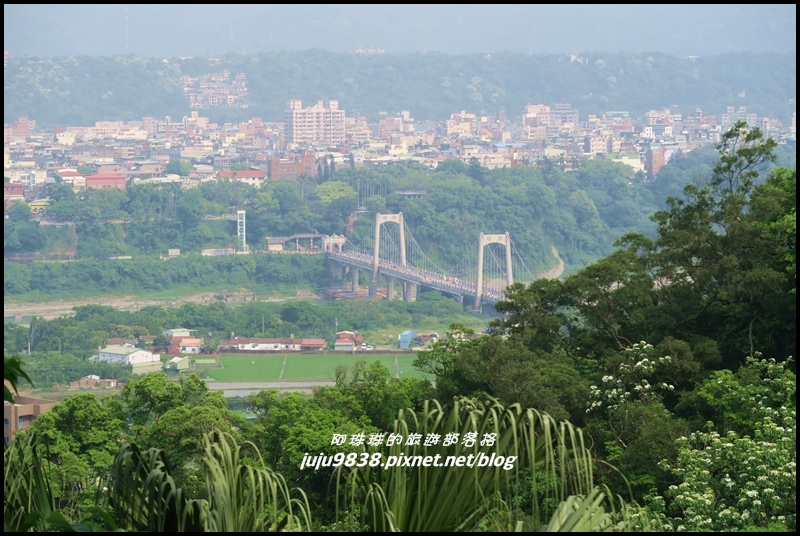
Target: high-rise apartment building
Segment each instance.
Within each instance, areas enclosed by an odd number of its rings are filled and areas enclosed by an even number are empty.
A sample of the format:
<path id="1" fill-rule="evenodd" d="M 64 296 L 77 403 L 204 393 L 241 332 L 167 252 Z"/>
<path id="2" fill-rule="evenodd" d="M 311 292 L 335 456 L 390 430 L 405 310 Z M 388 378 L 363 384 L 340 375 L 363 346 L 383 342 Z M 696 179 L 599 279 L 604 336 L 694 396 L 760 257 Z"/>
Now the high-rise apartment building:
<path id="1" fill-rule="evenodd" d="M 289 100 L 289 107 L 286 111 L 286 142 L 295 146 L 310 145 L 323 145 L 329 147 L 343 146 L 345 139 L 345 111 L 339 109 L 337 100 L 330 100 L 326 107 L 323 101 L 319 101 L 314 105 L 303 108 L 301 100 Z"/>

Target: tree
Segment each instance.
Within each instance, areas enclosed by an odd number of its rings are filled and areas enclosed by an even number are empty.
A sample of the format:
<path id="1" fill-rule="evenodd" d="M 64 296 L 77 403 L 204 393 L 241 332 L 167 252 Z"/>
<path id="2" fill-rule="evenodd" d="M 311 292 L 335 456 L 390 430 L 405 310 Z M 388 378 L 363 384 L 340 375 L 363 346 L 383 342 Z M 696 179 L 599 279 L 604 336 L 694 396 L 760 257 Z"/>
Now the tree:
<path id="1" fill-rule="evenodd" d="M 9 219 L 4 222 L 4 250 L 8 252 L 25 251 L 36 251 L 42 248 L 45 244 L 45 236 L 37 221 L 32 220 L 28 205 L 21 203 L 15 203 L 9 208 L 10 215 Z"/>
<path id="2" fill-rule="evenodd" d="M 191 164 L 188 162 L 177 160 L 170 160 L 165 169 L 166 174 L 175 174 L 184 177 L 188 176 L 191 172 L 192 168 Z"/>
<path id="3" fill-rule="evenodd" d="M 324 206 L 326 206 L 341 198 L 352 198 L 356 200 L 358 196 L 356 191 L 349 185 L 343 182 L 335 181 L 329 181 L 321 184 L 315 188 L 315 193 Z"/>
<path id="4" fill-rule="evenodd" d="M 505 289 L 502 300 L 495 304 L 495 310 L 504 316 L 500 319 L 491 321 L 490 325 L 506 334 L 517 336 L 530 348 L 551 351 L 561 343 L 560 328 L 565 324 L 566 319 L 558 307 L 559 296 L 563 293 L 562 283 L 558 280 L 539 279 L 526 286 L 521 283 L 515 283 Z"/>
<path id="5" fill-rule="evenodd" d="M 448 172 L 456 174 L 466 174 L 467 170 L 467 166 L 463 161 L 456 159 L 450 159 L 439 163 L 435 170 L 440 173 L 444 173 Z"/>
<path id="6" fill-rule="evenodd" d="M 257 423 L 265 433 L 259 435 L 262 448 L 271 466 L 275 467 L 283 457 L 284 443 L 293 424 L 299 418 L 308 402 L 307 398 L 297 393 L 279 394 L 277 390 L 262 390 L 256 394 L 250 395 L 246 398 L 247 407 L 256 415 Z"/>
<path id="7" fill-rule="evenodd" d="M 32 219 L 30 206 L 23 202 L 13 202 L 7 211 L 9 220 L 13 222 L 27 222 Z"/>
<path id="8" fill-rule="evenodd" d="M 242 418 L 235 416 L 227 408 L 224 397 L 221 392 L 213 392 L 198 402 L 179 405 L 166 411 L 147 429 L 138 442 L 144 448 L 159 448 L 166 452 L 172 476 L 179 487 L 183 488 L 189 497 L 200 498 L 205 486 L 196 469 L 202 462 L 204 436 L 212 432 L 218 431 L 228 434 L 238 443 L 241 439 L 238 429 L 243 428 Z"/>
<path id="9" fill-rule="evenodd" d="M 766 164 L 775 161 L 776 157 L 774 152 L 778 144 L 773 138 L 765 139 L 762 131 L 757 127 L 749 127 L 745 121 L 737 121 L 731 128 L 722 135 L 721 140 L 717 145 L 717 149 L 720 155 L 718 164 L 714 168 L 710 185 L 725 195 L 735 194 L 746 195 L 752 190 L 756 180 L 766 168 Z"/>
<path id="10" fill-rule="evenodd" d="M 55 503 L 58 509 L 68 513 L 68 517 L 75 519 L 80 517 L 81 503 L 94 492 L 96 479 L 104 475 L 106 470 L 111 464 L 123 433 L 123 424 L 118 406 L 110 399 L 99 400 L 92 393 L 79 393 L 57 404 L 49 411 L 39 416 L 24 433 L 33 433 L 37 435 L 45 453 L 45 473 L 52 487 Z"/>
<path id="11" fill-rule="evenodd" d="M 367 198 L 365 202 L 365 206 L 368 211 L 373 214 L 381 212 L 385 212 L 386 208 L 386 199 L 382 196 L 378 195 L 374 195 Z"/>
<path id="12" fill-rule="evenodd" d="M 478 158 L 473 156 L 469 161 L 469 165 L 465 173 L 475 180 L 481 182 L 484 177 L 485 173 L 485 168 L 482 167 Z"/>
<path id="13" fill-rule="evenodd" d="M 796 169 L 776 168 L 768 177 L 764 184 L 755 188 L 751 200 L 750 209 L 756 226 L 763 225 L 763 237 L 774 241 L 777 246 L 773 252 L 773 262 L 783 268 L 790 280 L 791 288 L 790 293 L 796 295 Z"/>
<path id="14" fill-rule="evenodd" d="M 678 440 L 679 453 L 676 462 L 662 462 L 662 466 L 679 477 L 680 482 L 667 491 L 668 511 L 675 516 L 674 523 L 680 531 L 718 531 L 769 530 L 796 531 L 796 376 L 789 369 L 790 363 L 778 363 L 773 359 L 748 358 L 747 364 L 735 378 L 729 371 L 721 371 L 707 381 L 701 395 L 714 405 L 727 425 L 742 429 L 744 433 L 733 430 L 718 432 L 710 421 L 706 431 L 698 431 Z"/>
<path id="15" fill-rule="evenodd" d="M 329 155 L 328 157 L 330 161 L 329 167 L 330 173 L 330 177 L 332 180 L 335 176 L 336 169 L 335 162 L 333 155 Z"/>
<path id="16" fill-rule="evenodd" d="M 158 374 L 149 374 L 137 380 L 130 381 L 126 384 L 122 394 L 122 398 L 126 405 L 131 418 L 132 432 L 142 431 L 169 410 L 183 405 L 183 393 L 180 385 L 172 382 L 168 382 L 164 373 Z"/>
<path id="17" fill-rule="evenodd" d="M 584 349 L 584 355 L 596 357 L 610 346 L 620 349 L 629 347 L 636 342 L 647 339 L 653 326 L 647 323 L 648 317 L 642 312 L 650 310 L 655 302 L 652 274 L 648 271 L 646 262 L 630 250 L 619 250 L 588 266 L 564 281 L 562 295 L 558 300 L 561 304 L 575 309 L 583 319 L 579 325 L 573 325 L 570 334 L 574 339 L 573 344 Z"/>
<path id="18" fill-rule="evenodd" d="M 475 331 L 459 323 L 450 324 L 448 331 L 445 336 L 434 343 L 429 350 L 417 352 L 412 366 L 425 373 L 436 377 L 437 392 L 440 393 L 441 398 L 446 398 L 454 395 L 458 392 L 453 384 L 452 376 L 455 364 L 463 351 L 472 349 L 483 341 L 469 339 Z"/>
<path id="19" fill-rule="evenodd" d="M 795 176 L 789 171 L 773 170 L 762 185 L 754 182 L 763 166 L 774 158 L 774 141 L 764 140 L 757 129 L 747 130 L 740 123 L 724 135 L 719 151 L 721 155 L 708 186 L 686 185 L 683 198 L 667 198 L 668 210 L 655 213 L 652 220 L 657 224 L 657 239 L 651 241 L 641 236 L 626 235 L 618 243 L 641 258 L 640 278 L 652 279 L 650 296 L 653 306 L 641 310 L 644 314 L 642 326 L 668 326 L 669 333 L 641 334 L 634 339 L 646 339 L 658 344 L 660 336 L 669 334 L 685 340 L 695 337 L 707 337 L 717 341 L 726 366 L 734 368 L 743 361 L 745 355 L 761 350 L 783 358 L 793 354 L 796 347 L 795 305 L 791 290 L 796 284 L 786 263 L 791 257 L 793 239 L 787 239 L 796 202 Z M 774 233 L 776 221 L 783 221 L 783 232 Z"/>
<path id="20" fill-rule="evenodd" d="M 598 451 L 616 467 L 612 470 L 600 469 L 606 480 L 620 486 L 626 479 L 635 497 L 641 497 L 655 489 L 662 491 L 675 480 L 657 464 L 664 459 L 674 459 L 677 454 L 676 440 L 687 432 L 687 425 L 668 411 L 664 404 L 664 397 L 674 392 L 675 386 L 662 380 L 673 367 L 672 356 L 661 354 L 649 344 L 641 342 L 624 349 L 609 360 L 608 370 L 598 378 L 596 385 L 591 385 L 586 407 L 588 422 L 585 430 L 599 446 Z"/>
<path id="21" fill-rule="evenodd" d="M 53 202 L 57 203 L 63 200 L 74 200 L 76 196 L 72 185 L 64 183 L 54 183 L 47 186 L 47 191 L 48 195 Z"/>
<path id="22" fill-rule="evenodd" d="M 422 398 L 430 398 L 431 390 L 430 383 L 424 380 L 408 378 L 400 379 L 392 378 L 389 369 L 379 361 L 369 364 L 365 361 L 358 361 L 354 366 L 347 379 L 342 382 L 339 387 L 346 393 L 352 393 L 359 402 L 371 424 L 379 430 L 389 429 L 399 409 L 415 408 Z"/>
<path id="23" fill-rule="evenodd" d="M 164 351 L 168 348 L 170 344 L 170 339 L 166 336 L 162 334 L 156 336 L 153 340 L 153 346 L 154 350 L 159 351 Z"/>

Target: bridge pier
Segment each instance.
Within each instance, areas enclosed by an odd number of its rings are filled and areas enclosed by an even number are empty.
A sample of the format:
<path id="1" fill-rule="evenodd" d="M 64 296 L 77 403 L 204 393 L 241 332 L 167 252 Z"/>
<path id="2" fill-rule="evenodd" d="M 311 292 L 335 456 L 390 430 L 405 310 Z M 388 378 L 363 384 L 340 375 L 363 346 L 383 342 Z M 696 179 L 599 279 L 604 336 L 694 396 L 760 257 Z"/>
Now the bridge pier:
<path id="1" fill-rule="evenodd" d="M 387 300 L 391 300 L 393 296 L 394 292 L 393 286 L 394 280 L 394 278 L 387 276 L 386 277 L 387 287 L 386 298 Z"/>
<path id="2" fill-rule="evenodd" d="M 358 268 L 356 267 L 351 267 L 352 277 L 352 291 L 354 294 L 358 293 L 359 287 L 359 275 Z"/>
<path id="3" fill-rule="evenodd" d="M 369 285 L 369 294 L 368 294 L 370 299 L 376 299 L 377 297 L 378 282 L 376 277 L 373 277 Z"/>
<path id="4" fill-rule="evenodd" d="M 403 282 L 403 300 L 407 302 L 412 302 L 416 300 L 417 290 L 417 285 L 413 283 L 409 282 Z"/>

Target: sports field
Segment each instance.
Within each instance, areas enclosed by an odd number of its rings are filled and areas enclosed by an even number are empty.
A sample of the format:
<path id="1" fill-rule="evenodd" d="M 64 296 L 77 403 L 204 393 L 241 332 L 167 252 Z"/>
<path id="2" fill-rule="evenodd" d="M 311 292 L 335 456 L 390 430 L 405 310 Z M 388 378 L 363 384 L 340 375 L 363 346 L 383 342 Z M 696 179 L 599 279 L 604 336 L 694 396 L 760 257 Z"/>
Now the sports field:
<path id="1" fill-rule="evenodd" d="M 392 376 L 426 378 L 424 374 L 410 366 L 416 355 L 412 353 L 382 354 L 357 354 L 337 353 L 315 354 L 295 354 L 289 353 L 262 355 L 221 354 L 220 359 L 223 368 L 211 368 L 205 369 L 214 380 L 225 382 L 267 381 L 288 380 L 330 381 L 335 379 L 335 368 L 341 365 L 351 369 L 357 361 L 363 360 L 369 363 L 380 360 L 390 371 Z"/>

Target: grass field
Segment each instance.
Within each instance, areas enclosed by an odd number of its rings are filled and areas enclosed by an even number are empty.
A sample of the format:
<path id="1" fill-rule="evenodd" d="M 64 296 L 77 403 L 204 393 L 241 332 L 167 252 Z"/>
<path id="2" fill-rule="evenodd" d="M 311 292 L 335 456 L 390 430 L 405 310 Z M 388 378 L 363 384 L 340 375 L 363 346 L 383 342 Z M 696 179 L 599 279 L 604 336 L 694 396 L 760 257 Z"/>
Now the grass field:
<path id="1" fill-rule="evenodd" d="M 205 369 L 210 377 L 218 381 L 234 382 L 241 381 L 313 380 L 320 381 L 333 380 L 336 367 L 341 365 L 350 368 L 358 361 L 364 360 L 370 363 L 378 360 L 388 367 L 393 376 L 398 372 L 400 378 L 406 377 L 427 378 L 424 374 L 411 366 L 416 354 L 399 352 L 395 354 L 356 354 L 336 353 L 314 354 L 282 354 L 258 355 L 224 354 L 220 356 L 222 368 Z"/>

